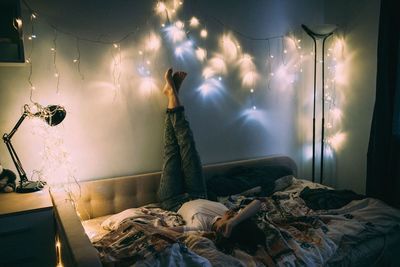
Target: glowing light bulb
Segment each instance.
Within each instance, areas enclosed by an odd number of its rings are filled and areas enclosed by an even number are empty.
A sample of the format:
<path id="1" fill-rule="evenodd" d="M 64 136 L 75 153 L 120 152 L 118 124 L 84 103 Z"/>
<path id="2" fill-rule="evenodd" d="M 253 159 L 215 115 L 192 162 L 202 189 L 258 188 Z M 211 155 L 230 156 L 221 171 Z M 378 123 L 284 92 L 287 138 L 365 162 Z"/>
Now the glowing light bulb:
<path id="1" fill-rule="evenodd" d="M 190 26 L 194 28 L 195 28 L 199 26 L 199 21 L 196 17 L 192 17 L 190 21 Z"/>
<path id="2" fill-rule="evenodd" d="M 252 87 L 250 90 L 251 93 L 254 93 L 254 89 Z"/>
<path id="3" fill-rule="evenodd" d="M 29 35 L 28 40 L 32 40 L 32 37 L 30 36 Z"/>
<path id="4" fill-rule="evenodd" d="M 147 50 L 158 51 L 161 46 L 161 40 L 159 36 L 153 33 L 153 35 L 152 33 L 146 43 L 146 48 Z"/>
<path id="5" fill-rule="evenodd" d="M 219 75 L 218 80 L 221 81 L 222 79 L 221 75 L 220 77 Z"/>
<path id="6" fill-rule="evenodd" d="M 183 50 L 182 47 L 178 47 L 176 48 L 175 49 L 175 54 L 178 56 L 182 55 Z"/>
<path id="7" fill-rule="evenodd" d="M 165 12 L 167 10 L 166 5 L 162 2 L 158 2 L 156 6 L 156 11 L 159 13 Z"/>
<path id="8" fill-rule="evenodd" d="M 286 49 L 283 51 L 286 55 L 287 54 L 287 50 Z"/>
<path id="9" fill-rule="evenodd" d="M 181 21 L 179 20 L 175 22 L 176 27 L 179 29 L 183 29 L 184 27 L 184 23 Z"/>
<path id="10" fill-rule="evenodd" d="M 148 59 L 146 62 L 147 65 L 150 65 L 151 63 Z"/>
<path id="11" fill-rule="evenodd" d="M 74 59 L 73 62 L 76 63 L 78 62 L 78 59 Z"/>
<path id="12" fill-rule="evenodd" d="M 198 60 L 203 61 L 204 61 L 207 55 L 207 53 L 205 49 L 199 47 L 199 49 L 198 47 L 195 52 L 196 54 L 197 59 L 198 57 Z"/>
<path id="13" fill-rule="evenodd" d="M 53 51 L 57 50 L 53 47 L 49 50 Z"/>
<path id="14" fill-rule="evenodd" d="M 34 90 L 37 88 L 35 86 L 31 86 L 31 89 Z"/>
<path id="15" fill-rule="evenodd" d="M 274 55 L 270 55 L 270 58 L 274 58 Z"/>
<path id="16" fill-rule="evenodd" d="M 165 27 L 165 24 L 163 23 L 162 22 L 161 27 Z"/>
<path id="17" fill-rule="evenodd" d="M 254 109 L 252 110 L 256 110 L 257 109 L 256 106 L 251 107 Z"/>
<path id="18" fill-rule="evenodd" d="M 15 19 L 15 21 L 19 30 L 20 29 L 22 28 L 22 20 L 20 18 L 16 18 L 18 19 Z"/>
<path id="19" fill-rule="evenodd" d="M 200 33 L 200 36 L 203 38 L 207 38 L 208 34 L 208 33 L 206 29 L 202 29 Z"/>
<path id="20" fill-rule="evenodd" d="M 342 115 L 342 111 L 338 108 L 335 108 L 331 110 L 332 116 L 336 119 L 340 119 Z"/>
<path id="21" fill-rule="evenodd" d="M 139 50 L 138 53 L 139 55 L 143 55 L 143 51 Z"/>
<path id="22" fill-rule="evenodd" d="M 118 48 L 118 44 L 114 44 L 116 43 L 113 44 L 114 48 Z"/>
<path id="23" fill-rule="evenodd" d="M 36 19 L 37 18 L 36 14 L 32 13 L 31 16 L 31 18 Z"/>

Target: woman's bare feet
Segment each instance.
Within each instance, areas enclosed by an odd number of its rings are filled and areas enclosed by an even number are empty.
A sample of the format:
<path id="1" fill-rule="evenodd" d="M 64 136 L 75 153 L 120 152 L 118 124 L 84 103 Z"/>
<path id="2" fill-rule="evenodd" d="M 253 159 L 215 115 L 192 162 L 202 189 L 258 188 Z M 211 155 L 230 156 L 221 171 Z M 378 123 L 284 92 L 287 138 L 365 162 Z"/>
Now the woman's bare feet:
<path id="1" fill-rule="evenodd" d="M 171 109 L 180 106 L 180 104 L 178 94 L 181 85 L 183 81 L 187 74 L 185 72 L 179 71 L 172 75 L 173 71 L 170 67 L 166 72 L 164 76 L 166 83 L 163 89 L 163 93 L 168 97 L 168 108 Z"/>
<path id="2" fill-rule="evenodd" d="M 164 75 L 164 76 L 166 83 L 163 89 L 163 93 L 168 97 L 173 96 L 175 91 L 175 85 L 172 76 L 173 71 L 172 68 L 169 68 Z"/>
<path id="3" fill-rule="evenodd" d="M 183 71 L 178 71 L 174 73 L 172 77 L 177 93 L 179 93 L 180 88 L 183 81 L 187 75 L 187 73 Z"/>

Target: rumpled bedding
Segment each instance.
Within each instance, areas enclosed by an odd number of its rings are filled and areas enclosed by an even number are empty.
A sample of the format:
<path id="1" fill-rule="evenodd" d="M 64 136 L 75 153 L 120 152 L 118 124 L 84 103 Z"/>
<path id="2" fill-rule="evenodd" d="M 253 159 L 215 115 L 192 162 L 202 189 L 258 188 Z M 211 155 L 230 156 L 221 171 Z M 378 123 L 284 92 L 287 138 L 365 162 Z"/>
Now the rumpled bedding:
<path id="1" fill-rule="evenodd" d="M 300 192 L 306 187 L 313 188 L 328 188 L 321 185 L 298 179 L 294 179 L 293 185 L 266 198 L 259 198 L 262 203 L 262 207 L 259 213 L 253 218 L 259 227 L 263 230 L 267 237 L 266 244 L 267 251 L 277 266 L 315 266 L 332 265 L 343 260 L 352 248 L 360 242 L 366 239 L 372 239 L 392 231 L 396 227 L 400 227 L 400 211 L 390 207 L 378 200 L 369 198 L 353 201 L 340 209 L 315 211 L 309 208 L 300 196 Z M 208 238 L 202 232 L 192 232 L 181 234 L 167 229 L 171 226 L 183 225 L 184 221 L 178 214 L 153 208 L 135 208 L 110 217 L 101 224 L 103 229 L 108 227 L 109 232 L 93 243 L 99 251 L 104 266 L 176 266 L 177 261 L 182 266 L 265 266 L 260 259 L 261 255 L 250 255 L 240 248 L 235 248 L 230 255 L 225 254 L 218 250 L 212 240 Z M 247 204 L 252 198 L 239 197 L 218 199 L 229 207 L 233 207 Z"/>

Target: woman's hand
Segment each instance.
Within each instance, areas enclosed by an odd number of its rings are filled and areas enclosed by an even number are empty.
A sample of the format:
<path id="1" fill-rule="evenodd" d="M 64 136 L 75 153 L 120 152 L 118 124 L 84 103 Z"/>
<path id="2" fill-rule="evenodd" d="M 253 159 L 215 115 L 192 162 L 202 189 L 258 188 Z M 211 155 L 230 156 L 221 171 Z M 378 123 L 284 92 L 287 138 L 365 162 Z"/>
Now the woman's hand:
<path id="1" fill-rule="evenodd" d="M 236 225 L 236 220 L 233 218 L 231 218 L 220 225 L 217 229 L 217 231 L 221 233 L 225 238 L 229 238 L 232 232 L 232 231 Z"/>

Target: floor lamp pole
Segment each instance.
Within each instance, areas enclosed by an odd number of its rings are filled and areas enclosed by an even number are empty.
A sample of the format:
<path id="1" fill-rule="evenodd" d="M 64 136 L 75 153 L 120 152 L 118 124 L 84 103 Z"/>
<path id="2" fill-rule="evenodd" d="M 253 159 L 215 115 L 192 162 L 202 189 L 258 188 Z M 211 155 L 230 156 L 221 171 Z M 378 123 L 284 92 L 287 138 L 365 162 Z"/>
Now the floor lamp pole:
<path id="1" fill-rule="evenodd" d="M 324 110 L 325 98 L 324 100 L 325 91 L 324 78 L 325 80 L 324 73 L 324 58 L 325 42 L 328 37 L 333 34 L 333 33 L 337 26 L 331 25 L 327 25 L 328 31 L 325 29 L 319 33 L 313 31 L 308 27 L 302 23 L 302 27 L 307 34 L 313 39 L 314 45 L 314 77 L 313 100 L 313 139 L 312 144 L 313 148 L 312 157 L 312 182 L 315 182 L 315 131 L 316 133 L 315 124 L 316 102 L 316 80 L 317 58 L 317 39 L 323 39 L 322 44 L 322 97 L 321 95 L 322 103 L 322 110 L 321 143 L 321 148 L 320 171 L 320 183 L 324 182 L 323 181 L 323 177 L 324 145 L 324 131 L 325 125 Z"/>
<path id="2" fill-rule="evenodd" d="M 321 137 L 321 152 L 320 171 L 320 182 L 322 185 L 323 181 L 323 170 L 324 164 L 323 166 L 324 160 L 324 139 L 325 119 L 324 113 L 325 99 L 325 89 L 324 80 L 325 82 L 324 67 L 325 63 L 324 58 L 325 43 L 326 39 L 333 33 L 332 31 L 329 35 L 325 36 L 322 42 L 322 94 L 321 98 L 322 104 L 322 118 Z"/>
<path id="3" fill-rule="evenodd" d="M 316 109 L 316 75 L 317 51 L 317 45 L 316 40 L 313 36 L 312 38 L 314 42 L 314 79 L 313 98 L 313 132 L 312 151 L 312 182 L 315 182 L 315 130 L 315 125 L 316 117 L 315 119 Z"/>

